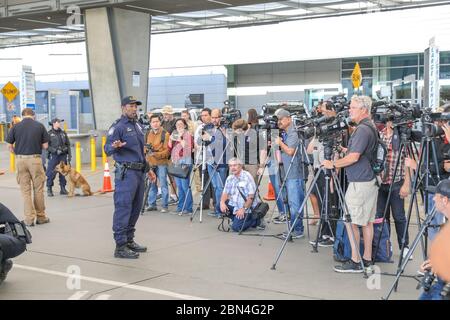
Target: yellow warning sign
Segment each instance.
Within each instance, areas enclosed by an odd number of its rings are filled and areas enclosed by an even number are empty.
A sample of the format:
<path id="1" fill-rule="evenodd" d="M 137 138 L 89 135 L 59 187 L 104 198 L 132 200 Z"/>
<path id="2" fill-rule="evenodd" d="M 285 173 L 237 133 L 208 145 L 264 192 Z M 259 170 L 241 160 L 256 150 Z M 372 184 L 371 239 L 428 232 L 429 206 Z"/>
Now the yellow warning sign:
<path id="1" fill-rule="evenodd" d="M 2 89 L 1 91 L 2 93 L 9 102 L 13 101 L 19 93 L 19 90 L 10 82 L 8 82 Z"/>
<path id="2" fill-rule="evenodd" d="M 351 75 L 352 82 L 353 86 L 353 88 L 357 89 L 358 88 L 361 86 L 362 79 L 362 75 L 360 67 L 358 61 L 355 66 Z"/>

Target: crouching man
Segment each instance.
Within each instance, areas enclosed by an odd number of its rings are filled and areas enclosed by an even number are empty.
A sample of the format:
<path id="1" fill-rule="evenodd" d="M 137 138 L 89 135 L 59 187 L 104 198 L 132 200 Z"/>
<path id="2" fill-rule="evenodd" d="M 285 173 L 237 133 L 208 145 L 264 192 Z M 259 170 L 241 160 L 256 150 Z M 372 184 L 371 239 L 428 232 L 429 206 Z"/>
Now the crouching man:
<path id="1" fill-rule="evenodd" d="M 251 209 L 255 208 L 259 201 L 258 197 L 255 198 L 257 190 L 255 182 L 251 174 L 247 171 L 243 170 L 243 165 L 241 161 L 236 158 L 229 159 L 230 174 L 226 180 L 220 203 L 220 208 L 223 214 L 224 213 L 228 212 L 233 214 L 232 223 L 231 227 L 233 231 L 238 232 L 242 229 L 243 231 L 251 227 L 260 229 L 264 229 L 265 226 L 262 219 L 253 219 L 250 213 Z"/>

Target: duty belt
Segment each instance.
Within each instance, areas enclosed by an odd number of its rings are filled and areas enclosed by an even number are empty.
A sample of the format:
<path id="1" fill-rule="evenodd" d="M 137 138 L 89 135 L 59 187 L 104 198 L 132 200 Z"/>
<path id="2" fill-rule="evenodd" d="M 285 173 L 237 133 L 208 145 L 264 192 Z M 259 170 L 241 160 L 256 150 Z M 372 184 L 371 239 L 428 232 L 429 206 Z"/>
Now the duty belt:
<path id="1" fill-rule="evenodd" d="M 145 167 L 145 165 L 144 163 L 126 162 L 119 163 L 124 166 L 128 169 L 134 170 L 143 171 Z"/>

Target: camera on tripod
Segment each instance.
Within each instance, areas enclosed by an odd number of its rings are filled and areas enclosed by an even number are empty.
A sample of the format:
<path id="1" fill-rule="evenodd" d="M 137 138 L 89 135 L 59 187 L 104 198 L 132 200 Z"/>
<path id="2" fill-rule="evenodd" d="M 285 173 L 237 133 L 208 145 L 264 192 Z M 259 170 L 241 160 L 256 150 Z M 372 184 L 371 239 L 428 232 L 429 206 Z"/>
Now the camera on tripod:
<path id="1" fill-rule="evenodd" d="M 349 124 L 348 115 L 348 111 L 344 110 L 331 117 L 325 116 L 320 117 L 316 118 L 310 118 L 305 121 L 306 123 L 296 127 L 295 130 L 301 132 L 304 138 L 307 139 L 317 136 L 320 142 L 331 138 L 335 138 L 334 132 L 335 133 L 348 129 Z"/>
<path id="2" fill-rule="evenodd" d="M 346 110 L 349 110 L 350 103 L 347 98 L 346 98 L 344 93 L 343 93 L 333 96 L 326 102 L 325 103 L 329 104 L 330 102 L 333 106 L 333 109 L 337 112 L 339 113 Z"/>
<path id="3" fill-rule="evenodd" d="M 261 115 L 256 118 L 261 119 L 264 121 L 264 124 L 258 124 L 256 127 L 257 130 L 261 129 L 262 130 L 272 130 L 279 129 L 278 126 L 278 119 L 275 115 L 271 115 L 267 114 L 265 115 Z"/>
<path id="4" fill-rule="evenodd" d="M 150 120 L 147 114 L 142 113 L 141 112 L 137 121 L 142 127 L 145 130 L 149 130 L 150 128 Z"/>
<path id="5" fill-rule="evenodd" d="M 382 100 L 377 102 L 373 103 L 371 112 L 373 117 L 374 122 L 386 124 L 388 121 L 393 122 L 395 126 L 407 125 L 411 128 L 413 123 L 420 119 L 423 113 L 419 105 L 408 102 L 404 102 L 396 103 Z"/>

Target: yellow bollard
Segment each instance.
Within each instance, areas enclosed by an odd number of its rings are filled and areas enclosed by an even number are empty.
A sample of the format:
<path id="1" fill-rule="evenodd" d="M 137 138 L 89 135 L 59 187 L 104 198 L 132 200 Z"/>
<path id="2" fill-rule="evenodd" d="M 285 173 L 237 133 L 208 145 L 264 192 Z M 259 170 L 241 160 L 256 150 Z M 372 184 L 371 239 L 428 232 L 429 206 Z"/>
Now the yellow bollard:
<path id="1" fill-rule="evenodd" d="M 4 125 L 2 124 L 0 124 L 0 142 L 4 142 Z"/>
<path id="2" fill-rule="evenodd" d="M 95 137 L 91 137 L 91 171 L 95 172 L 96 170 L 96 141 Z"/>
<path id="3" fill-rule="evenodd" d="M 107 161 L 107 156 L 104 150 L 104 147 L 106 143 L 106 136 L 103 136 L 102 139 L 102 164 L 103 168 L 104 166 Z"/>
<path id="4" fill-rule="evenodd" d="M 80 173 L 81 173 L 81 149 L 80 142 L 76 142 L 75 148 L 76 158 L 76 171 Z"/>
<path id="5" fill-rule="evenodd" d="M 67 132 L 68 126 L 66 122 L 65 121 L 63 125 L 64 129 L 64 132 Z"/>
<path id="6" fill-rule="evenodd" d="M 15 154 L 10 152 L 10 172 L 13 173 L 15 172 Z"/>

